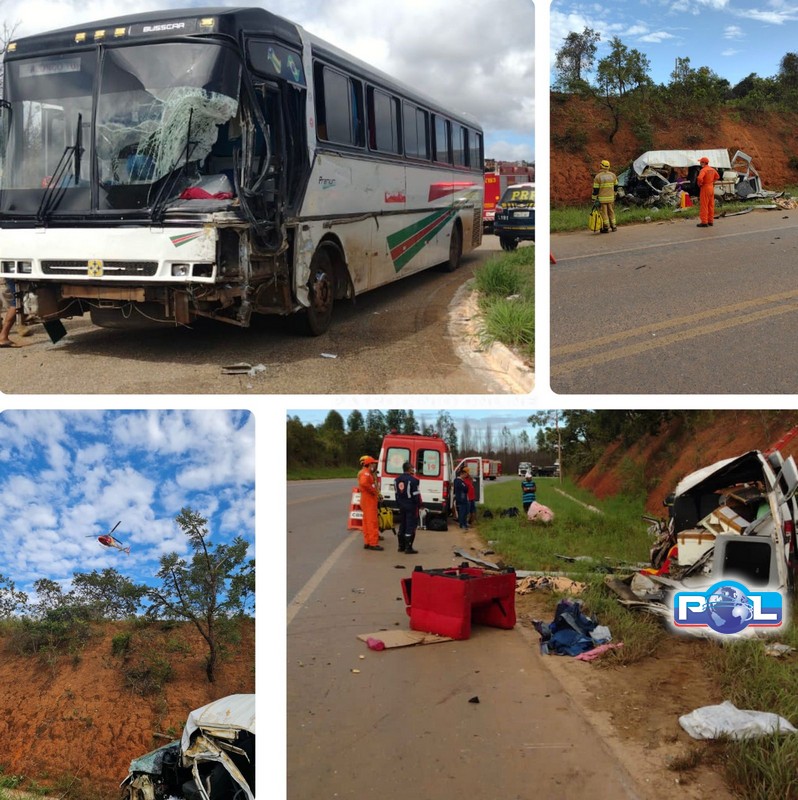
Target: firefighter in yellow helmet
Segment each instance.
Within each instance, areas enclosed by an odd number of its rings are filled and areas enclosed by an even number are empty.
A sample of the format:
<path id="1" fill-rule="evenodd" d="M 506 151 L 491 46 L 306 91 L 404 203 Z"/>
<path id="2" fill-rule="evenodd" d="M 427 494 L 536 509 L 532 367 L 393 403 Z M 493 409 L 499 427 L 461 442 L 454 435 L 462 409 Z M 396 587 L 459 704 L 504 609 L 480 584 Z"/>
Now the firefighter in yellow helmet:
<path id="1" fill-rule="evenodd" d="M 615 232 L 617 228 L 614 209 L 614 203 L 618 185 L 617 177 L 610 169 L 610 162 L 606 160 L 601 160 L 601 171 L 595 175 L 592 194 L 593 201 L 598 201 L 603 223 L 601 233 Z"/>
<path id="2" fill-rule="evenodd" d="M 364 540 L 364 549 L 371 550 L 384 550 L 379 541 L 378 505 L 379 495 L 376 479 L 376 469 L 378 461 L 370 456 L 362 456 L 360 462 L 362 467 L 358 474 L 358 482 L 361 498 L 360 504 L 363 515 L 363 524 L 362 529 Z"/>

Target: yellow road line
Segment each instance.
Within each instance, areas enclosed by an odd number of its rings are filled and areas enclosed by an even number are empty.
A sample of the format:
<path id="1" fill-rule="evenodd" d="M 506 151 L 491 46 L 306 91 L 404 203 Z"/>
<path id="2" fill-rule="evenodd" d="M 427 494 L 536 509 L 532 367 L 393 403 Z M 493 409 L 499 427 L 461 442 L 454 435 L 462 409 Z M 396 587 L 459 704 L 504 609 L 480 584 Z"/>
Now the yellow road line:
<path id="1" fill-rule="evenodd" d="M 720 321 L 683 331 L 612 349 L 605 352 L 570 360 L 557 365 L 552 364 L 551 371 L 552 376 L 564 374 L 582 368 L 610 362 L 702 336 L 752 323 L 798 310 L 798 292 L 789 293 L 794 302 L 786 305 L 758 311 L 742 316 L 727 317 L 739 306 L 756 305 L 756 301 L 718 309 L 708 314 L 692 315 L 697 318 L 718 316 L 722 313 L 726 318 Z M 602 345 L 601 339 L 596 339 L 576 345 L 570 346 L 570 352 L 582 352 Z M 614 341 L 652 331 L 652 326 L 646 326 L 628 332 L 621 336 L 603 338 Z M 658 324 L 658 330 L 683 324 L 689 317 Z M 553 349 L 552 357 L 556 354 Z"/>

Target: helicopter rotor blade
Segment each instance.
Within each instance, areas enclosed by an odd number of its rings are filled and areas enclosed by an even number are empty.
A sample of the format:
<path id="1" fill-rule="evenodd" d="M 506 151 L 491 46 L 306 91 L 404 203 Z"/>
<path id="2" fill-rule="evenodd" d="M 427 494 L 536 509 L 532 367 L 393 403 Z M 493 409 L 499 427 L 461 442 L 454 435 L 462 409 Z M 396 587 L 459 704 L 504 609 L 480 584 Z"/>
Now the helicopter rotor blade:
<path id="1" fill-rule="evenodd" d="M 121 520 L 116 523 L 116 525 L 110 530 L 108 535 L 110 535 L 118 528 L 121 523 Z"/>

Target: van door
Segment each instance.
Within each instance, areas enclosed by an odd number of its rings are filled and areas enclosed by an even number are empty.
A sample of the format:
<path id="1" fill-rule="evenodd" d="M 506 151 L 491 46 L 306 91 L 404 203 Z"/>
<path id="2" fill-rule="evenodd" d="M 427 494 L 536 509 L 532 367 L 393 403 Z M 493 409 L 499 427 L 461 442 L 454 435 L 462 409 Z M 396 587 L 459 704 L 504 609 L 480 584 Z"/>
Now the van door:
<path id="1" fill-rule="evenodd" d="M 483 465 L 486 460 L 481 457 L 469 457 L 462 460 L 456 467 L 455 476 L 462 467 L 467 467 L 475 489 L 475 502 L 479 504 L 484 504 L 483 477 Z"/>

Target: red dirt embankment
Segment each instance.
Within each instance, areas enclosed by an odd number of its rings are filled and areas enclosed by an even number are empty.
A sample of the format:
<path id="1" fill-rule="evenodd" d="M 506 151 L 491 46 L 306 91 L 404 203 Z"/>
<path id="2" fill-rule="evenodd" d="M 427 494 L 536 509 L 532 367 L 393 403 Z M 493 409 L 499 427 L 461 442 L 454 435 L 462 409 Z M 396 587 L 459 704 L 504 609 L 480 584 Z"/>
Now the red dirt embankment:
<path id="1" fill-rule="evenodd" d="M 635 488 L 643 484 L 648 492 L 646 511 L 660 517 L 666 516 L 663 501 L 681 479 L 691 472 L 720 460 L 742 454 L 750 450 L 766 450 L 798 424 L 798 411 L 703 411 L 686 425 L 681 417 L 664 424 L 656 435 L 646 436 L 626 447 L 616 442 L 606 450 L 595 467 L 579 480 L 579 484 L 601 499 L 622 492 L 627 481 L 633 481 Z M 798 456 L 798 436 L 781 448 L 782 456 Z"/>
<path id="2" fill-rule="evenodd" d="M 18 655 L 10 635 L 0 638 L 0 762 L 4 775 L 19 775 L 45 786 L 58 787 L 60 796 L 70 786 L 69 798 L 117 799 L 119 783 L 127 774 L 130 760 L 179 737 L 189 711 L 228 694 L 255 692 L 255 625 L 251 620 L 242 624 L 240 640 L 220 664 L 215 684 L 207 681 L 204 665 L 208 647 L 193 626 L 152 623 L 145 626 L 111 622 L 96 626 L 81 648 L 48 660 L 38 655 Z M 142 687 L 147 679 L 140 671 L 148 666 L 171 671 L 171 678 L 151 694 L 143 697 L 132 690 L 130 682 Z M 113 654 L 113 639 L 127 633 L 131 634 L 126 656 Z"/>
<path id="3" fill-rule="evenodd" d="M 648 149 L 674 149 L 726 148 L 731 158 L 738 149 L 751 156 L 765 189 L 775 191 L 798 182 L 798 170 L 790 166 L 790 159 L 798 156 L 798 114 L 776 114 L 767 112 L 748 119 L 739 113 L 726 109 L 721 110 L 711 126 L 703 126 L 692 120 L 666 120 L 656 126 L 647 142 L 641 141 L 633 132 L 628 122 L 623 121 L 611 145 L 608 140 L 612 125 L 608 111 L 595 101 L 553 93 L 551 97 L 551 205 L 576 205 L 590 202 L 593 180 L 602 159 L 609 159 L 616 174 L 620 172 L 632 161 Z"/>

